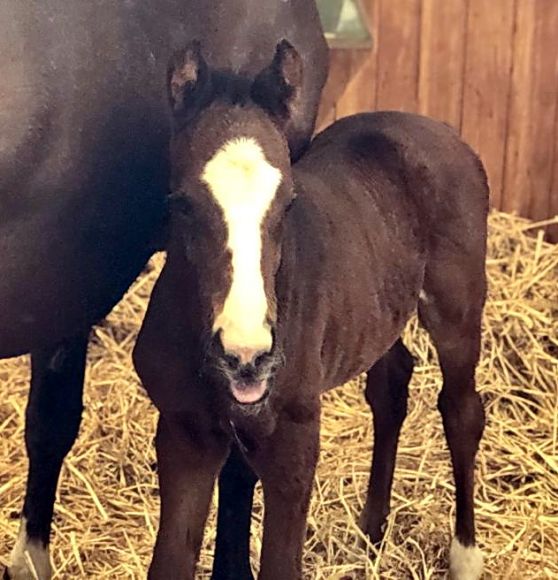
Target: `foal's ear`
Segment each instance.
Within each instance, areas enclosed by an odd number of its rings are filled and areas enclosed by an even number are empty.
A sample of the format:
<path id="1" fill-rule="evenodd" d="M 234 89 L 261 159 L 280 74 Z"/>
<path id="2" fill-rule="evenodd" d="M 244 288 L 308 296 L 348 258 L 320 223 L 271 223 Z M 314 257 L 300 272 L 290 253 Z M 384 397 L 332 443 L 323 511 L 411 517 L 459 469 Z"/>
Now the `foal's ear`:
<path id="1" fill-rule="evenodd" d="M 201 53 L 201 43 L 196 40 L 174 54 L 169 63 L 167 74 L 167 84 L 169 101 L 173 115 L 177 118 L 191 118 L 205 105 L 209 97 L 210 81 L 210 75 L 208 67 Z"/>
<path id="2" fill-rule="evenodd" d="M 266 110 L 283 124 L 296 115 L 299 108 L 303 76 L 303 65 L 301 57 L 294 47 L 286 40 L 282 40 L 277 46 L 272 63 L 257 76 L 252 87 L 251 95 L 253 100 L 261 107 Z"/>

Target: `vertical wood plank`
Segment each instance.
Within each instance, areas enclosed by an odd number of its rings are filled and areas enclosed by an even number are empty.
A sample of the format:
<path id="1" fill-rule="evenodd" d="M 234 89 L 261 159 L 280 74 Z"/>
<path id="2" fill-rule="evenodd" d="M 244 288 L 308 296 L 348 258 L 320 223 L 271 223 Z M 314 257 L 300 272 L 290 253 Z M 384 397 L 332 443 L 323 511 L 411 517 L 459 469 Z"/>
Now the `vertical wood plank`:
<path id="1" fill-rule="evenodd" d="M 461 128 L 462 135 L 480 154 L 489 174 L 493 206 L 540 220 L 558 214 L 558 24 L 558 0 L 362 0 L 372 29 L 374 46 L 372 51 L 334 51 L 329 95 L 325 94 L 322 115 L 322 126 L 336 118 L 364 110 L 389 109 L 417 110 Z M 552 230 L 553 239 L 558 240 L 558 227 Z"/>
<path id="2" fill-rule="evenodd" d="M 539 220 L 549 216 L 554 151 L 553 146 L 556 112 L 556 96 L 558 92 L 558 3 L 554 0 L 518 0 L 515 17 L 514 64 L 512 78 L 503 201 L 503 209 Z"/>
<path id="3" fill-rule="evenodd" d="M 346 50 L 330 50 L 330 56 L 329 73 L 327 81 L 322 94 L 316 127 L 320 128 L 324 128 L 332 114 L 334 119 L 338 102 L 347 89 L 351 76 L 351 71 L 352 51 Z"/>
<path id="4" fill-rule="evenodd" d="M 317 120 L 315 129 L 315 133 L 319 133 L 336 120 L 336 108 L 334 104 L 329 107 L 329 109 L 321 108 L 320 109 Z"/>
<path id="5" fill-rule="evenodd" d="M 379 0 L 379 38 L 377 71 L 378 71 L 376 105 L 378 109 L 390 109 L 412 111 L 418 111 L 418 83 L 420 28 L 420 14 L 421 4 L 420 0 Z"/>
<path id="6" fill-rule="evenodd" d="M 551 179 L 549 198 L 549 212 L 548 217 L 558 216 L 558 96 L 557 94 L 556 101 L 553 147 L 553 169 Z M 548 232 L 550 240 L 558 244 L 558 225 L 554 225 L 549 228 Z"/>
<path id="7" fill-rule="evenodd" d="M 336 107 L 336 117 L 340 118 L 354 113 L 374 110 L 376 106 L 377 65 L 378 47 L 381 41 L 379 37 L 379 8 L 380 0 L 364 0 L 361 4 L 366 21 L 372 36 L 373 45 L 371 50 L 365 51 L 353 51 L 350 66 L 350 78 L 345 91 L 338 100 Z"/>
<path id="8" fill-rule="evenodd" d="M 462 133 L 464 138 L 480 155 L 487 169 L 491 188 L 491 200 L 494 207 L 501 208 L 505 149 L 507 130 L 508 111 L 514 15 L 514 0 L 469 0 L 467 25 L 465 73 L 462 116 Z M 518 0 L 528 2 L 532 0 Z"/>
<path id="9" fill-rule="evenodd" d="M 553 169 L 558 148 L 552 146 L 555 136 L 553 128 L 556 124 L 557 115 L 558 75 L 558 2 L 551 0 L 536 0 L 534 47 L 534 60 L 532 68 L 532 90 L 530 102 L 534 112 L 528 123 L 530 129 L 528 162 L 532 168 L 532 174 L 529 185 L 530 199 L 527 215 L 536 221 L 551 216 Z"/>
<path id="10" fill-rule="evenodd" d="M 467 20 L 467 0 L 423 0 L 421 16 L 419 86 L 419 109 L 421 113 L 438 119 L 460 129 L 465 55 L 465 36 Z"/>

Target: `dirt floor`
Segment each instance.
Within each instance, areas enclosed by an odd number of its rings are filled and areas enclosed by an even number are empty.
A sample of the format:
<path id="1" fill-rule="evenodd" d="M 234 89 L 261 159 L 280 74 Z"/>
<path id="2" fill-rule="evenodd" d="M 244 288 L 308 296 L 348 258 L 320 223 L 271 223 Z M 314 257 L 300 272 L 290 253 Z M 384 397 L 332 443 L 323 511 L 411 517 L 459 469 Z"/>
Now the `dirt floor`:
<path id="1" fill-rule="evenodd" d="M 477 377 L 487 412 L 487 426 L 478 459 L 477 515 L 479 543 L 486 554 L 487 578 L 558 578 L 558 247 L 545 244 L 529 222 L 501 214 L 491 215 L 489 265 L 490 297 L 486 310 L 483 354 Z M 304 560 L 308 579 L 415 578 L 445 578 L 454 507 L 449 458 L 435 402 L 441 381 L 434 353 L 426 335 L 412 320 L 406 332 L 406 342 L 418 360 L 411 388 L 410 408 L 400 444 L 389 523 L 384 544 L 376 558 L 373 548 L 362 543 L 357 523 L 368 479 L 372 438 L 370 414 L 358 379 L 324 397 L 321 459 L 313 496 Z M 86 409 L 80 436 L 63 469 L 53 529 L 52 554 L 56 578 L 144 578 L 157 529 L 158 500 L 153 439 L 156 416 L 132 369 L 130 354 L 162 256 L 157 257 L 150 271 L 140 278 L 109 319 L 93 332 L 87 376 Z M 5 563 L 16 536 L 26 474 L 23 422 L 28 386 L 28 359 L 23 358 L 0 362 L 0 563 Z M 212 512 L 202 553 L 199 578 L 207 578 L 211 566 L 214 529 Z M 258 495 L 251 552 L 256 569 L 261 546 L 261 502 Z"/>

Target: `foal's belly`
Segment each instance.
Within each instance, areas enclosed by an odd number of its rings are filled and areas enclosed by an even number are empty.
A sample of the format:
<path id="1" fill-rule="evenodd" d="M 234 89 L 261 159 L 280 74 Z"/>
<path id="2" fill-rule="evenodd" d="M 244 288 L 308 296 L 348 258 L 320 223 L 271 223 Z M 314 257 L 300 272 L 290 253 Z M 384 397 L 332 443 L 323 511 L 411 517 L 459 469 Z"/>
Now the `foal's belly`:
<path id="1" fill-rule="evenodd" d="M 419 266 L 414 272 L 410 272 L 407 280 L 401 281 L 401 287 L 391 295 L 379 296 L 375 294 L 364 299 L 352 303 L 352 308 L 341 317 L 332 316 L 326 329 L 322 349 L 322 367 L 324 375 L 324 389 L 330 389 L 340 385 L 371 368 L 389 349 L 401 335 L 407 322 L 415 312 L 419 293 L 422 286 L 422 270 Z"/>
<path id="2" fill-rule="evenodd" d="M 370 368 L 379 358 L 383 356 L 400 336 L 411 316 L 415 313 L 424 278 L 425 258 L 422 241 L 416 238 L 409 228 L 395 235 L 384 234 L 375 226 L 371 237 L 367 228 L 362 228 L 362 237 L 358 229 L 352 230 L 352 240 L 339 245 L 340 249 L 337 254 L 333 249 L 327 287 L 318 300 L 318 306 L 325 321 L 320 349 L 322 374 L 324 378 L 324 388 L 328 389 L 342 384 Z"/>

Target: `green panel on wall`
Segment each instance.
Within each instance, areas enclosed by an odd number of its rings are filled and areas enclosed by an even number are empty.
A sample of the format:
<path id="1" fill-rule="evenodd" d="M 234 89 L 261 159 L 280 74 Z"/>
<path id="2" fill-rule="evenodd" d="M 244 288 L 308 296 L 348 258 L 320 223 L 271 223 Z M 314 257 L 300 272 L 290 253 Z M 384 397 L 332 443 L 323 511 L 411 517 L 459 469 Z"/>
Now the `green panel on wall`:
<path id="1" fill-rule="evenodd" d="M 326 38 L 331 48 L 370 48 L 372 41 L 370 32 L 365 21 L 359 0 L 317 0 L 317 4 L 320 14 Z"/>

